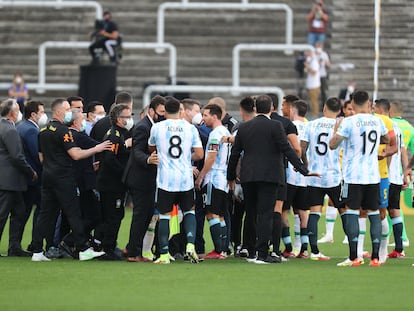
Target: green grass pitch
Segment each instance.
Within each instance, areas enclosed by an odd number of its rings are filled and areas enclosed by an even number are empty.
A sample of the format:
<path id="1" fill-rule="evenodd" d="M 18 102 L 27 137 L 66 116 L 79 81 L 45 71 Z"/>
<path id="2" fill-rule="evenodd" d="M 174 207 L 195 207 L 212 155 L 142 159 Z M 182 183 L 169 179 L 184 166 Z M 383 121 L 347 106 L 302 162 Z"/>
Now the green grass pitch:
<path id="1" fill-rule="evenodd" d="M 339 217 L 335 227 L 335 243 L 321 244 L 320 248 L 323 253 L 333 257 L 330 261 L 317 262 L 303 259 L 292 259 L 285 263 L 268 265 L 255 265 L 233 257 L 223 261 L 206 261 L 196 265 L 182 262 L 178 262 L 167 265 L 157 265 L 149 263 L 104 262 L 100 261 L 82 262 L 70 259 L 55 260 L 51 262 L 34 263 L 28 258 L 0 258 L 0 310 L 193 310 L 392 310 L 412 310 L 413 301 L 411 296 L 414 271 L 411 247 L 406 248 L 407 259 L 389 259 L 386 264 L 378 268 L 369 267 L 368 262 L 360 267 L 337 267 L 336 263 L 341 261 L 348 255 L 347 245 L 342 244 L 343 235 Z M 119 236 L 119 245 L 124 248 L 128 238 L 131 212 L 127 211 Z M 410 241 L 414 243 L 414 216 L 406 216 L 405 220 Z M 0 253 L 7 253 L 8 228 L 6 226 L 0 249 Z M 30 238 L 30 226 L 27 226 L 22 246 L 26 247 Z M 320 222 L 320 237 L 323 233 L 325 226 L 323 217 Z M 365 249 L 370 250 L 368 236 Z M 207 251 L 212 241 L 208 240 Z M 205 236 L 209 238 L 208 227 Z"/>

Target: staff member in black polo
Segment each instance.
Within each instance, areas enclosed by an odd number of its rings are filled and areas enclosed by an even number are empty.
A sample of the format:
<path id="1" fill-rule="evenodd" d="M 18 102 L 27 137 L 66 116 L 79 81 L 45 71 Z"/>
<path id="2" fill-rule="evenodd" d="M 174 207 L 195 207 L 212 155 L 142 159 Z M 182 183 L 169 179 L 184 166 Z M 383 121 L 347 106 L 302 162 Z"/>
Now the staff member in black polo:
<path id="1" fill-rule="evenodd" d="M 111 148 L 103 153 L 97 178 L 97 189 L 100 193 L 103 223 L 103 239 L 102 244 L 106 255 L 101 258 L 105 260 L 123 260 L 120 256 L 114 252 L 115 250 L 118 233 L 124 214 L 125 201 L 127 188 L 122 181 L 122 177 L 129 158 L 129 151 L 132 140 L 125 137 L 134 124 L 132 117 L 132 112 L 128 105 L 124 104 L 120 104 L 112 107 L 110 114 L 110 119 L 112 126 L 103 139 L 111 141 Z"/>
<path id="2" fill-rule="evenodd" d="M 72 115 L 69 103 L 66 99 L 59 98 L 53 101 L 51 108 L 52 109 L 53 117 L 46 127 L 42 128 L 39 134 L 39 155 L 40 159 L 43 163 L 42 182 L 42 198 L 41 209 L 34 229 L 32 261 L 49 261 L 42 251 L 43 244 L 43 240 L 55 224 L 59 211 L 62 210 L 66 215 L 73 233 L 76 249 L 79 253 L 79 260 L 89 260 L 95 257 L 102 256 L 105 252 L 94 252 L 92 247 L 88 247 L 87 241 L 87 237 L 84 232 L 79 204 L 79 196 L 73 171 L 72 164 L 72 160 L 77 160 L 89 157 L 98 152 L 110 149 L 110 142 L 104 142 L 90 149 L 83 150 L 77 146 L 74 140 L 72 131 L 63 123 L 71 121 Z"/>

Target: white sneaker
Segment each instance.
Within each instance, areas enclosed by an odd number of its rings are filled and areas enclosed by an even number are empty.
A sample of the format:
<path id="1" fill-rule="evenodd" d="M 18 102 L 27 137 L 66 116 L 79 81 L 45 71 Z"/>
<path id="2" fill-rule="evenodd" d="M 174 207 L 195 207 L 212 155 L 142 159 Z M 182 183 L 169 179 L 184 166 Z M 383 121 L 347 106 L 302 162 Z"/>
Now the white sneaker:
<path id="1" fill-rule="evenodd" d="M 51 259 L 49 259 L 49 258 L 45 256 L 43 252 L 39 252 L 41 253 L 33 253 L 31 260 L 31 261 L 38 262 L 47 261 L 51 261 Z"/>
<path id="2" fill-rule="evenodd" d="M 353 261 L 348 258 L 342 262 L 341 262 L 336 265 L 340 267 L 355 266 L 359 266 L 363 264 L 363 260 L 361 263 L 360 259 L 357 258 L 354 260 Z"/>
<path id="3" fill-rule="evenodd" d="M 344 240 L 341 242 L 344 244 L 349 244 L 348 238 L 345 234 Z"/>
<path id="4" fill-rule="evenodd" d="M 92 247 L 89 248 L 83 251 L 79 252 L 79 260 L 82 261 L 91 260 L 95 258 L 100 257 L 106 254 L 104 253 L 106 252 L 100 251 L 102 252 L 98 252 L 94 251 Z"/>
<path id="5" fill-rule="evenodd" d="M 317 243 L 333 243 L 334 241 L 333 236 L 324 235 L 322 238 L 317 241 Z"/>
<path id="6" fill-rule="evenodd" d="M 324 255 L 320 252 L 317 254 L 315 254 L 311 253 L 310 258 L 312 260 L 316 260 L 314 261 L 321 260 L 330 260 L 330 257 Z"/>

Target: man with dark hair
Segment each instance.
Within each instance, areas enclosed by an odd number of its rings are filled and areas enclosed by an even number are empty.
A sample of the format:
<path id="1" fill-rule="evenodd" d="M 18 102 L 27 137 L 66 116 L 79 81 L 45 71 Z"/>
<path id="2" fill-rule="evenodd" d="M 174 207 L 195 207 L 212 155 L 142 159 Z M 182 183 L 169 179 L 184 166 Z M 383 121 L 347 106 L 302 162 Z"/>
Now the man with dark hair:
<path id="1" fill-rule="evenodd" d="M 251 120 L 240 125 L 236 137 L 230 156 L 227 173 L 227 178 L 230 188 L 234 189 L 236 176 L 236 166 L 243 151 L 243 157 L 241 162 L 240 179 L 246 204 L 246 216 L 254 220 L 257 213 L 257 222 L 256 243 L 255 247 L 249 246 L 249 254 L 254 255 L 258 251 L 258 258 L 251 261 L 259 264 L 280 262 L 280 258 L 270 257 L 269 252 L 269 242 L 272 238 L 272 231 L 274 215 L 274 207 L 279 189 L 285 185 L 284 173 L 284 155 L 294 164 L 296 169 L 305 175 L 309 173 L 289 144 L 281 123 L 270 119 L 272 101 L 268 95 L 261 95 L 256 100 L 256 111 L 258 115 Z M 279 212 L 279 225 L 281 216 Z"/>
<path id="2" fill-rule="evenodd" d="M 154 213 L 157 167 L 159 160 L 157 152 L 150 153 L 148 149 L 148 140 L 152 126 L 164 118 L 165 110 L 165 98 L 158 95 L 152 98 L 146 116 L 135 125 L 132 136 L 133 142 L 129 160 L 123 178 L 124 183 L 128 186 L 133 202 L 133 212 L 130 229 L 129 241 L 126 248 L 127 252 L 127 262 L 139 262 L 152 261 L 152 254 L 142 254 L 143 240 L 146 232 Z"/>
<path id="3" fill-rule="evenodd" d="M 126 134 L 130 131 L 134 124 L 132 117 L 132 112 L 128 105 L 124 104 L 119 104 L 112 107 L 109 115 L 112 126 L 103 139 L 111 141 L 111 149 L 103 153 L 97 177 L 97 189 L 100 193 L 103 225 L 103 238 L 102 245 L 106 255 L 101 258 L 105 260 L 122 260 L 122 257 L 115 253 L 116 243 L 119 229 L 124 215 L 124 211 L 126 196 L 126 186 L 122 181 L 123 174 L 128 161 L 130 151 L 126 143 Z"/>
<path id="4" fill-rule="evenodd" d="M 21 142 L 19 135 L 15 127 L 15 123 L 21 118 L 21 113 L 18 104 L 15 99 L 9 99 L 4 101 L 0 105 L 0 164 L 2 177 L 0 179 L 0 238 L 2 234 L 9 215 L 10 215 L 9 237 L 8 256 L 30 256 L 30 253 L 24 251 L 21 246 L 22 233 L 25 222 L 26 212 L 25 205 L 23 200 L 22 191 L 26 191 L 28 180 L 34 182 L 38 179 L 38 175 L 25 159 Z"/>
<path id="5" fill-rule="evenodd" d="M 151 128 L 151 133 L 148 142 L 149 148 L 151 152 L 157 151 L 159 158 L 157 181 L 157 207 L 160 213 L 160 217 L 158 233 L 158 238 L 160 253 L 160 257 L 154 262 L 161 264 L 169 264 L 170 260 L 168 252 L 169 223 L 173 204 L 179 204 L 184 216 L 184 227 L 187 239 L 186 254 L 190 259 L 190 261 L 195 263 L 199 261 L 194 245 L 196 229 L 196 223 L 194 205 L 194 184 L 191 160 L 198 160 L 202 158 L 204 154 L 201 141 L 196 128 L 185 120 L 179 119 L 179 114 L 180 102 L 174 98 L 168 98 L 165 103 L 165 108 L 167 120 L 156 124 Z"/>
<path id="6" fill-rule="evenodd" d="M 343 140 L 344 142 L 343 147 L 342 168 L 344 184 L 343 183 L 342 198 L 345 204 L 345 211 L 343 214 L 343 219 L 345 232 L 348 237 L 350 254 L 346 260 L 336 265 L 341 266 L 360 266 L 362 262 L 358 259 L 357 251 L 359 228 L 358 220 L 359 214 L 359 209 L 366 210 L 371 223 L 371 237 L 372 243 L 371 266 L 376 267 L 380 266 L 379 259 L 379 249 L 381 237 L 381 221 L 379 211 L 379 192 L 380 174 L 378 168 L 378 151 L 380 143 L 388 143 L 390 139 L 386 128 L 382 120 L 372 115 L 368 93 L 364 91 L 355 91 L 352 102 L 356 114 L 338 121 L 335 126 L 333 135 L 329 142 L 330 149 L 337 149 Z"/>
<path id="7" fill-rule="evenodd" d="M 24 108 L 24 113 L 25 119 L 16 126 L 21 140 L 26 160 L 29 164 L 36 172 L 38 176 L 41 176 L 42 166 L 39 159 L 38 150 L 38 141 L 39 127 L 43 127 L 47 122 L 47 116 L 44 111 L 44 106 L 42 102 L 36 101 L 28 101 Z M 22 193 L 26 208 L 25 218 L 21 230 L 21 235 L 23 235 L 25 225 L 30 216 L 33 207 L 35 204 L 36 208 L 33 218 L 32 234 L 33 236 L 33 228 L 39 212 L 40 208 L 41 199 L 40 178 L 35 181 L 28 180 L 28 190 Z M 47 240 L 48 245 L 51 246 L 54 238 L 49 236 Z M 31 250 L 31 244 L 27 249 Z"/>
<path id="8" fill-rule="evenodd" d="M 92 129 L 90 133 L 90 136 L 94 139 L 98 141 L 102 141 L 107 131 L 111 128 L 111 124 L 109 116 L 106 116 L 96 122 Z M 114 105 L 123 104 L 127 104 L 131 110 L 132 112 L 133 108 L 133 98 L 131 94 L 127 92 L 121 92 L 116 95 Z M 131 132 L 128 137 L 127 138 L 131 137 Z"/>
<path id="9" fill-rule="evenodd" d="M 89 51 L 92 57 L 92 65 L 100 65 L 100 57 L 95 50 L 100 48 L 105 49 L 109 56 L 111 64 L 116 64 L 116 56 L 114 48 L 119 42 L 120 33 L 117 25 L 112 19 L 112 15 L 110 11 L 106 10 L 103 14 L 103 23 L 102 28 L 99 32 L 95 34 L 97 40 L 89 46 Z"/>
<path id="10" fill-rule="evenodd" d="M 68 97 L 67 100 L 72 110 L 73 109 L 78 109 L 82 112 L 83 112 L 83 108 L 84 106 L 83 101 L 84 101 L 82 97 L 78 96 L 70 96 L 72 97 Z"/>
<path id="11" fill-rule="evenodd" d="M 224 219 L 224 215 L 228 209 L 228 187 L 226 179 L 227 165 L 227 160 L 230 150 L 229 142 L 225 143 L 222 142 L 222 136 L 229 137 L 231 133 L 221 124 L 222 112 L 221 107 L 215 104 L 208 104 L 204 109 L 203 114 L 203 118 L 205 125 L 211 128 L 206 148 L 204 165 L 195 182 L 195 186 L 197 190 L 202 190 L 205 196 L 206 217 L 208 221 L 214 246 L 214 250 L 204 257 L 206 259 L 223 259 L 227 258 L 226 252 L 228 251 L 226 223 Z"/>
<path id="12" fill-rule="evenodd" d="M 68 220 L 74 236 L 76 249 L 79 253 L 79 260 L 89 260 L 104 254 L 103 252 L 94 252 L 92 247 L 88 247 L 87 240 L 82 223 L 78 201 L 78 196 L 75 178 L 73 173 L 72 160 L 77 160 L 89 157 L 97 153 L 110 148 L 111 146 L 110 142 L 104 142 L 90 149 L 83 150 L 77 146 L 74 140 L 72 131 L 64 124 L 71 121 L 72 115 L 70 105 L 66 99 L 59 98 L 54 100 L 51 107 L 52 109 L 53 117 L 46 127 L 42 128 L 39 137 L 39 156 L 42 163 L 43 161 L 42 184 L 42 198 L 41 209 L 35 226 L 32 245 L 33 249 L 32 261 L 49 261 L 42 251 L 43 245 L 43 240 L 53 228 L 58 214 L 61 209 L 64 212 Z"/>
<path id="13" fill-rule="evenodd" d="M 93 126 L 100 120 L 106 116 L 105 108 L 103 104 L 104 103 L 102 103 L 98 101 L 93 101 L 88 104 L 86 112 L 86 119 L 85 134 L 90 135 Z"/>
<path id="14" fill-rule="evenodd" d="M 307 228 L 311 250 L 310 260 L 329 260 L 330 258 L 322 254 L 318 248 L 318 222 L 321 215 L 324 196 L 328 195 L 333 202 L 337 210 L 343 206 L 340 202 L 341 182 L 342 177 L 339 156 L 339 149 L 331 150 L 328 148 L 328 144 L 333 135 L 333 130 L 336 123 L 336 118 L 341 108 L 341 104 L 338 98 L 330 97 L 326 102 L 323 109 L 324 116 L 306 124 L 304 132 L 301 138 L 302 157 L 310 170 L 323 172 L 321 178 L 310 177 L 308 181 L 308 193 L 307 202 L 310 207 L 310 211 Z"/>
<path id="15" fill-rule="evenodd" d="M 279 102 L 276 94 L 268 94 L 272 98 L 274 110 L 270 115 L 271 119 L 276 120 L 281 122 L 287 136 L 288 141 L 299 157 L 301 156 L 301 149 L 298 140 L 298 132 L 294 123 L 289 119 L 290 113 L 290 107 L 292 103 L 300 99 L 295 95 L 288 95 L 284 96 L 282 106 L 283 116 L 278 115 Z M 278 228 L 279 224 L 274 224 L 273 237 L 274 243 L 276 243 L 273 247 L 274 251 L 278 256 L 282 255 L 280 248 L 280 238 L 284 235 L 286 243 L 291 244 L 289 226 L 287 219 L 283 223 L 283 228 Z M 275 205 L 275 213 L 282 214 L 283 204 L 287 197 L 287 189 L 285 188 L 278 192 L 278 196 Z M 295 246 L 300 244 L 299 216 L 295 214 L 295 227 L 299 228 L 295 232 Z M 287 258 L 295 256 L 291 250 L 284 254 Z M 284 161 L 287 168 L 287 160 Z M 279 219 L 277 215 L 275 219 Z"/>

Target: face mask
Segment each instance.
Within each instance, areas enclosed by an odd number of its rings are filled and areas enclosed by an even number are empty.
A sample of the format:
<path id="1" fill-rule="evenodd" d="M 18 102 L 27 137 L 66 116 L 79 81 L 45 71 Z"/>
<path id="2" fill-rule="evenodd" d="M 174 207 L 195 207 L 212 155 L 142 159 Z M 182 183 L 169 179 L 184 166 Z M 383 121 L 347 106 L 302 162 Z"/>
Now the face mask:
<path id="1" fill-rule="evenodd" d="M 86 120 L 84 119 L 83 118 L 80 129 L 81 132 L 85 131 L 86 127 Z"/>
<path id="2" fill-rule="evenodd" d="M 322 48 L 315 48 L 315 52 L 320 54 L 322 52 Z"/>
<path id="3" fill-rule="evenodd" d="M 165 116 L 159 115 L 159 114 L 155 112 L 155 113 L 157 116 L 158 117 L 156 121 L 155 119 L 155 122 L 160 122 L 165 120 L 166 119 Z"/>
<path id="4" fill-rule="evenodd" d="M 348 92 L 348 93 L 352 94 L 354 91 L 354 87 L 352 86 L 348 86 L 347 90 Z"/>
<path id="5" fill-rule="evenodd" d="M 312 57 L 308 56 L 306 59 L 306 62 L 309 63 L 312 61 Z"/>
<path id="6" fill-rule="evenodd" d="M 65 111 L 64 119 L 64 123 L 68 123 L 67 124 L 71 122 L 72 118 L 72 111 L 67 111 L 66 113 Z"/>
<path id="7" fill-rule="evenodd" d="M 15 79 L 15 83 L 18 84 L 20 84 L 22 82 L 22 78 L 20 77 L 16 77 Z"/>
<path id="8" fill-rule="evenodd" d="M 125 126 L 124 124 L 125 129 L 129 131 L 134 126 L 134 122 L 132 118 L 128 118 L 130 119 L 127 119 Z"/>
<path id="9" fill-rule="evenodd" d="M 23 116 L 21 112 L 19 110 L 16 123 L 20 122 L 22 120 Z"/>
<path id="10" fill-rule="evenodd" d="M 195 125 L 199 125 L 201 123 L 202 119 L 202 115 L 201 113 L 197 113 L 192 119 L 192 124 Z"/>
<path id="11" fill-rule="evenodd" d="M 106 116 L 104 115 L 96 115 L 95 118 L 95 123 L 96 123 L 100 120 Z"/>
<path id="12" fill-rule="evenodd" d="M 45 126 L 47 124 L 48 118 L 46 114 L 47 113 L 43 113 L 41 117 L 39 118 L 38 122 L 38 126 L 41 127 Z"/>

